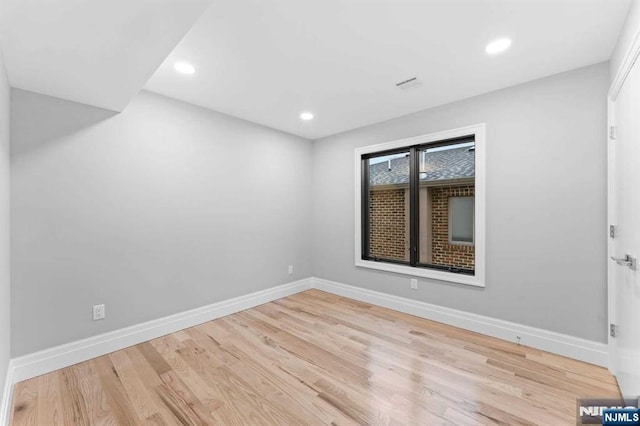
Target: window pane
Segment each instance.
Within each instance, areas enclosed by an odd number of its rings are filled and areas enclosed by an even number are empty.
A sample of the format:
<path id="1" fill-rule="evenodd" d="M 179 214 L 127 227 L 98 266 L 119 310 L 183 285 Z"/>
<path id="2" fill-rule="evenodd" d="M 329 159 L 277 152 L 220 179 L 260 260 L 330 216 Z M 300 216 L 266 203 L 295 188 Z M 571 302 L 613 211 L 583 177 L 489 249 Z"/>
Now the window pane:
<path id="1" fill-rule="evenodd" d="M 449 221 L 450 237 L 450 241 L 453 243 L 459 242 L 464 243 L 473 243 L 474 202 L 473 197 L 451 197 L 449 200 L 450 223 Z"/>
<path id="2" fill-rule="evenodd" d="M 409 162 L 408 151 L 402 153 L 371 158 L 367 161 L 369 169 L 368 199 L 369 203 L 368 217 L 369 227 L 369 258 L 394 260 L 409 262 Z"/>
<path id="3" fill-rule="evenodd" d="M 466 271 L 473 271 L 475 266 L 475 249 L 473 245 L 474 222 L 475 166 L 474 142 L 465 142 L 434 148 L 418 149 L 419 171 L 419 247 L 418 258 L 420 264 Z"/>

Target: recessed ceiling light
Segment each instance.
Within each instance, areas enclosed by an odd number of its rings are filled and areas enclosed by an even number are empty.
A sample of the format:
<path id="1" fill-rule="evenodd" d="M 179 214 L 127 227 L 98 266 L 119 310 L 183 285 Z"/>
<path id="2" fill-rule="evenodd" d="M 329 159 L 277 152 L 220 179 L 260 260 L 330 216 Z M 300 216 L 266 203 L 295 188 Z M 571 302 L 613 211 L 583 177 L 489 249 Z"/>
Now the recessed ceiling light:
<path id="1" fill-rule="evenodd" d="M 314 118 L 314 114 L 310 112 L 302 112 L 300 115 L 300 119 L 304 121 L 308 121 L 313 119 Z"/>
<path id="2" fill-rule="evenodd" d="M 491 55 L 500 53 L 508 49 L 511 44 L 511 40 L 507 38 L 502 38 L 493 41 L 486 46 L 486 53 L 491 54 Z"/>
<path id="3" fill-rule="evenodd" d="M 186 74 L 192 74 L 196 71 L 195 70 L 194 66 L 186 62 L 176 62 L 174 66 L 175 70 L 181 73 Z"/>

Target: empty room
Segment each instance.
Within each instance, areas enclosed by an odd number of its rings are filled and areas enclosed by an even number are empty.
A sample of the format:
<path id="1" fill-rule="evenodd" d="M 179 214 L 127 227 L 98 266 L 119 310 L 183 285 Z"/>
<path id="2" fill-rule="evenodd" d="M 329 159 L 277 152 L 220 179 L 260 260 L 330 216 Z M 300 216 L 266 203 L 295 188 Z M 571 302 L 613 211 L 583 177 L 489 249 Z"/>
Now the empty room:
<path id="1" fill-rule="evenodd" d="M 640 0 L 0 0 L 0 426 L 160 425 L 640 425 L 640 60 Z"/>

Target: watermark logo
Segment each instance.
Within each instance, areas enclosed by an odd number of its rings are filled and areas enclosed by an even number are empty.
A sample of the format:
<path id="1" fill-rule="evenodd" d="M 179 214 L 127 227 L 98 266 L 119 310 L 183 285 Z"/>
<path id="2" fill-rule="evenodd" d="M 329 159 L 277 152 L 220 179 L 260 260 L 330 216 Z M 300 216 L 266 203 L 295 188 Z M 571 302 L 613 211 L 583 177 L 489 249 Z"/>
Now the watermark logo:
<path id="1" fill-rule="evenodd" d="M 640 426 L 640 408 L 624 408 L 622 409 L 605 409 L 603 412 L 603 417 L 602 426 Z"/>
<path id="2" fill-rule="evenodd" d="M 577 404 L 577 425 L 635 425 L 640 426 L 640 398 L 638 399 L 578 399 Z"/>

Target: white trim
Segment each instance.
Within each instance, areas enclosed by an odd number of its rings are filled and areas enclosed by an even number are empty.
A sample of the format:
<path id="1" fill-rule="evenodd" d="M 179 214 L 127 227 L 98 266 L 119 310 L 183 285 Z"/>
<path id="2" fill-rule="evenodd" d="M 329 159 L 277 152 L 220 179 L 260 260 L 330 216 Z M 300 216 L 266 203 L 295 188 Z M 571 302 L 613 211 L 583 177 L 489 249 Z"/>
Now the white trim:
<path id="1" fill-rule="evenodd" d="M 373 145 L 364 147 L 356 148 L 354 152 L 354 172 L 355 190 L 354 194 L 355 206 L 354 216 L 355 226 L 354 238 L 355 248 L 355 262 L 356 266 L 413 276 L 457 283 L 480 287 L 485 287 L 485 179 L 486 172 L 485 163 L 485 123 L 475 125 Z M 474 135 L 475 139 L 475 226 L 474 230 L 475 254 L 475 275 L 471 276 L 430 269 L 413 267 L 403 265 L 365 260 L 362 259 L 361 234 L 361 155 L 377 152 L 461 137 Z"/>
<path id="2" fill-rule="evenodd" d="M 285 297 L 311 288 L 312 284 L 311 278 L 305 279 L 249 294 L 140 324 L 62 345 L 13 359 L 12 380 L 15 383 L 134 345 L 228 315 Z"/>
<path id="3" fill-rule="evenodd" d="M 314 288 L 334 294 L 439 322 L 512 342 L 517 342 L 516 336 L 520 336 L 520 343 L 538 349 L 605 367 L 608 365 L 608 349 L 607 344 L 511 322 L 427 303 L 322 279 L 314 278 L 313 283 Z"/>
<path id="4" fill-rule="evenodd" d="M 626 53 L 622 62 L 617 71 L 614 79 L 611 84 L 608 94 L 608 98 L 613 102 L 615 102 L 622 87 L 627 77 L 640 54 L 640 28 L 636 33 L 633 41 Z"/>
<path id="5" fill-rule="evenodd" d="M 616 347 L 614 338 L 610 336 L 609 329 L 609 324 L 616 324 L 616 318 L 614 266 L 613 262 L 609 261 L 610 257 L 614 255 L 613 250 L 613 239 L 609 237 L 609 229 L 606 229 L 607 235 L 607 292 L 608 318 L 607 327 L 609 360 L 608 367 L 610 372 L 615 376 L 617 371 L 616 358 Z M 615 141 L 611 139 L 610 126 L 616 125 L 614 102 L 608 99 L 607 154 L 607 224 L 607 228 L 611 225 L 616 225 L 614 173 L 615 145 Z"/>
<path id="6" fill-rule="evenodd" d="M 12 399 L 13 391 L 13 385 L 15 382 L 13 376 L 13 360 L 10 360 L 7 367 L 5 382 L 2 389 L 2 398 L 0 401 L 0 425 L 8 425 L 10 418 L 10 407 Z"/>

